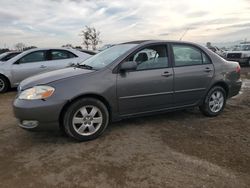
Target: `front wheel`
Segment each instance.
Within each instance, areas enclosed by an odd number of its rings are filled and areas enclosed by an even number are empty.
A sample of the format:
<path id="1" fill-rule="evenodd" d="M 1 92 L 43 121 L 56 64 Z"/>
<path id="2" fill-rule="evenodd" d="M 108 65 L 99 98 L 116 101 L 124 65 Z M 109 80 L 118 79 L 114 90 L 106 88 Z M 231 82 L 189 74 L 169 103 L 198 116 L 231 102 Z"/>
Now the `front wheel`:
<path id="1" fill-rule="evenodd" d="M 108 111 L 106 107 L 101 101 L 91 98 L 84 98 L 75 102 L 71 105 L 69 107 L 66 112 L 64 116 L 63 123 L 65 130 L 66 134 L 71 137 L 77 140 L 81 141 L 85 141 L 94 139 L 101 135 L 103 133 L 107 126 L 109 121 L 109 115 Z"/>
<path id="2" fill-rule="evenodd" d="M 7 79 L 3 76 L 0 75 L 0 93 L 3 93 L 7 91 L 9 87 L 9 83 Z"/>
<path id="3" fill-rule="evenodd" d="M 203 103 L 200 107 L 201 112 L 205 115 L 211 117 L 213 117 L 219 115 L 223 110 L 225 106 L 226 102 L 226 94 L 225 90 L 221 87 L 220 86 L 216 86 L 212 88 L 211 88 L 206 97 Z"/>

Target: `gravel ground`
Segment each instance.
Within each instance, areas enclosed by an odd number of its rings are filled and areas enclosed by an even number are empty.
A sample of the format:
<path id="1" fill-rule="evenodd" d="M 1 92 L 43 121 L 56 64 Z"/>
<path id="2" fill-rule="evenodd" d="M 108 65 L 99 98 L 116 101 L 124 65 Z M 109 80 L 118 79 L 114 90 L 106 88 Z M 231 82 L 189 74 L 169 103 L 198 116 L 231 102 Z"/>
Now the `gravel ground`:
<path id="1" fill-rule="evenodd" d="M 245 68 L 241 70 L 244 83 L 241 94 L 229 100 L 223 114 L 215 118 L 204 117 L 197 109 L 193 109 L 148 117 L 131 119 L 110 125 L 104 135 L 93 141 L 81 143 L 76 142 L 62 135 L 59 131 L 28 132 L 17 127 L 17 122 L 13 116 L 11 104 L 15 96 L 15 91 L 0 95 L 0 187 L 49 187 L 53 186 L 64 187 L 149 187 L 249 187 L 250 183 L 250 82 L 250 68 Z"/>

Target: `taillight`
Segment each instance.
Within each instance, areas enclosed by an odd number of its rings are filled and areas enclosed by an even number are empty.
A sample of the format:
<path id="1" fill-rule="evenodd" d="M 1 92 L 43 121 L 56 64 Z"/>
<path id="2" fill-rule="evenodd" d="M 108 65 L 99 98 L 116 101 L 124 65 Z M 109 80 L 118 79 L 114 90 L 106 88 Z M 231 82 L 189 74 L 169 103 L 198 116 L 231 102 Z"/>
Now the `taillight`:
<path id="1" fill-rule="evenodd" d="M 236 70 L 237 73 L 240 73 L 241 69 L 240 65 L 237 65 Z"/>

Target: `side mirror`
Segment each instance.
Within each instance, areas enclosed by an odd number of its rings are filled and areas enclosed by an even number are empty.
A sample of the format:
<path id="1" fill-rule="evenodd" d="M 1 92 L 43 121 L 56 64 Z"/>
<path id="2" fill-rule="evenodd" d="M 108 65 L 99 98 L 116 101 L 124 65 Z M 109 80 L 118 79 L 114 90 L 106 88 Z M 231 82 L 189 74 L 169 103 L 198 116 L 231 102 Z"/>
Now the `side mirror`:
<path id="1" fill-rule="evenodd" d="M 134 61 L 126 61 L 128 62 L 123 62 L 120 67 L 120 71 L 137 70 L 136 69 L 137 67 L 137 63 Z"/>

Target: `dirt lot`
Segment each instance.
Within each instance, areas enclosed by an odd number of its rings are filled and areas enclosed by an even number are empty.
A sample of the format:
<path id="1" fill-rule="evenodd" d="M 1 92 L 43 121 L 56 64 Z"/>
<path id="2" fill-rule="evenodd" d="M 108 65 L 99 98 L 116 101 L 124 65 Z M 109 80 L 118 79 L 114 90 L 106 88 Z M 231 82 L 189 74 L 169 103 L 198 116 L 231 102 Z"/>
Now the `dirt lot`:
<path id="1" fill-rule="evenodd" d="M 245 68 L 241 71 L 244 82 L 242 93 L 229 101 L 223 114 L 215 118 L 204 117 L 197 109 L 188 110 L 149 117 L 128 120 L 113 124 L 108 129 L 103 136 L 91 142 L 79 143 L 75 142 L 56 131 L 31 133 L 18 128 L 15 118 L 13 117 L 11 104 L 15 95 L 15 91 L 9 92 L 0 96 L 0 187 L 49 187 L 53 186 L 62 187 L 187 187 L 250 187 L 250 82 L 246 79 L 250 79 L 250 69 Z"/>

